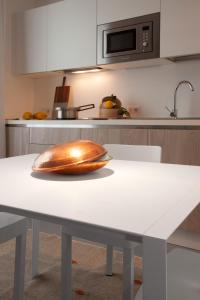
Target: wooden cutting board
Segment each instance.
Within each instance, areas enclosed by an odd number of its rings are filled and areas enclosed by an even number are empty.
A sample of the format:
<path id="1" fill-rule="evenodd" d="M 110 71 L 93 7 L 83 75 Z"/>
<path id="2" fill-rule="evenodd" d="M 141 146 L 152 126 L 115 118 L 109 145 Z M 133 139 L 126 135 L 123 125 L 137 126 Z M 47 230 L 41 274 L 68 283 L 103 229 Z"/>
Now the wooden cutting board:
<path id="1" fill-rule="evenodd" d="M 54 103 L 65 103 L 67 104 L 69 100 L 70 88 L 70 86 L 65 86 L 66 80 L 66 76 L 64 76 L 63 79 L 62 86 L 56 87 L 55 94 Z"/>

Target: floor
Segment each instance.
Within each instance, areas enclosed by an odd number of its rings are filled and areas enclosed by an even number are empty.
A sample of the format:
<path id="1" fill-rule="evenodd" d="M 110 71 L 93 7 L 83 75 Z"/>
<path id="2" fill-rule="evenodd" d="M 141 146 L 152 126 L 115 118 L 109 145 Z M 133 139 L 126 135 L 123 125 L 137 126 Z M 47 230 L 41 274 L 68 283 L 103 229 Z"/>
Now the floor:
<path id="1" fill-rule="evenodd" d="M 105 248 L 87 243 L 73 241 L 73 299 L 76 300 L 80 299 L 97 300 L 121 300 L 122 288 L 122 257 L 120 252 L 115 251 L 114 258 L 114 276 L 110 277 L 104 275 L 105 265 Z M 40 255 L 40 260 L 39 264 L 41 275 L 37 278 L 31 281 L 31 232 L 29 232 L 27 239 L 26 275 L 25 300 L 42 300 L 46 299 L 51 300 L 55 300 L 60 299 L 60 238 L 55 235 L 41 234 Z M 12 283 L 15 243 L 12 241 L 1 245 L 0 246 L 0 300 L 12 300 Z M 140 259 L 136 257 L 135 261 L 136 275 L 136 282 L 132 284 L 135 291 L 140 287 L 141 275 L 141 267 L 142 263 Z"/>

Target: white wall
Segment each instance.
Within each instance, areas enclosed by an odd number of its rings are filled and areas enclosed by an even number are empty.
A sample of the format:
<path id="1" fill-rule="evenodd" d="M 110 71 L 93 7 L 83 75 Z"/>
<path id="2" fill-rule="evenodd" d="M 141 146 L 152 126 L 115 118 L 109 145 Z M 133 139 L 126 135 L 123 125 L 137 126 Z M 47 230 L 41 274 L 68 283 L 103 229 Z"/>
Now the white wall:
<path id="1" fill-rule="evenodd" d="M 189 61 L 187 62 L 171 63 L 166 65 L 154 67 L 135 69 L 131 69 L 112 71 L 106 71 L 94 74 L 72 75 L 68 75 L 68 84 L 71 85 L 70 105 L 75 106 L 92 103 L 96 103 L 96 109 L 87 111 L 80 113 L 80 117 L 94 116 L 98 116 L 99 112 L 99 105 L 102 98 L 107 95 L 116 94 L 126 108 L 130 108 L 136 106 L 140 107 L 139 116 L 156 117 L 168 117 L 169 114 L 165 108 L 165 104 L 172 108 L 173 102 L 174 91 L 177 84 L 180 80 L 190 80 L 193 84 L 196 90 L 192 94 L 189 88 L 182 86 L 178 94 L 178 110 L 179 116 L 200 116 L 200 61 Z M 53 105 L 54 94 L 56 85 L 61 85 L 62 77 L 47 77 L 35 80 L 35 98 L 34 111 L 51 109 Z"/>

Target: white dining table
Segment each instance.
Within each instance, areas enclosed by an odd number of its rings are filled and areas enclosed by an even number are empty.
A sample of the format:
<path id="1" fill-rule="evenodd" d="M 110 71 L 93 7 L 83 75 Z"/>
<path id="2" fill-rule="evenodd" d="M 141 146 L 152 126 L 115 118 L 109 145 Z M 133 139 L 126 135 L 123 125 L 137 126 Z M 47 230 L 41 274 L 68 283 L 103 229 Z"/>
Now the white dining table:
<path id="1" fill-rule="evenodd" d="M 60 175 L 32 173 L 33 162 L 37 155 L 33 154 L 9 158 L 0 160 L 0 211 L 8 212 L 59 224 L 65 227 L 78 224 L 83 228 L 97 228 L 109 233 L 123 235 L 126 241 L 141 241 L 143 249 L 143 300 L 167 300 L 166 282 L 167 274 L 167 240 L 183 221 L 199 203 L 200 195 L 200 167 L 193 166 L 113 160 L 105 167 L 95 172 L 80 176 Z"/>

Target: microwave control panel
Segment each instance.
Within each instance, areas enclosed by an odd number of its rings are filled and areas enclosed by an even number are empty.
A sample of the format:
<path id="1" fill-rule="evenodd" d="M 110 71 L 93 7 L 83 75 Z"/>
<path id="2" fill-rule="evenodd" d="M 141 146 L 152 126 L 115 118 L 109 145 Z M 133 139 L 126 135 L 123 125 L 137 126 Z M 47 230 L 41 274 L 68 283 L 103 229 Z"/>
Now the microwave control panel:
<path id="1" fill-rule="evenodd" d="M 152 51 L 153 40 L 152 27 L 153 26 L 152 22 L 150 22 L 146 24 L 142 24 L 140 30 L 140 35 L 141 39 L 139 45 L 140 43 L 140 48 L 142 52 L 148 52 Z"/>

